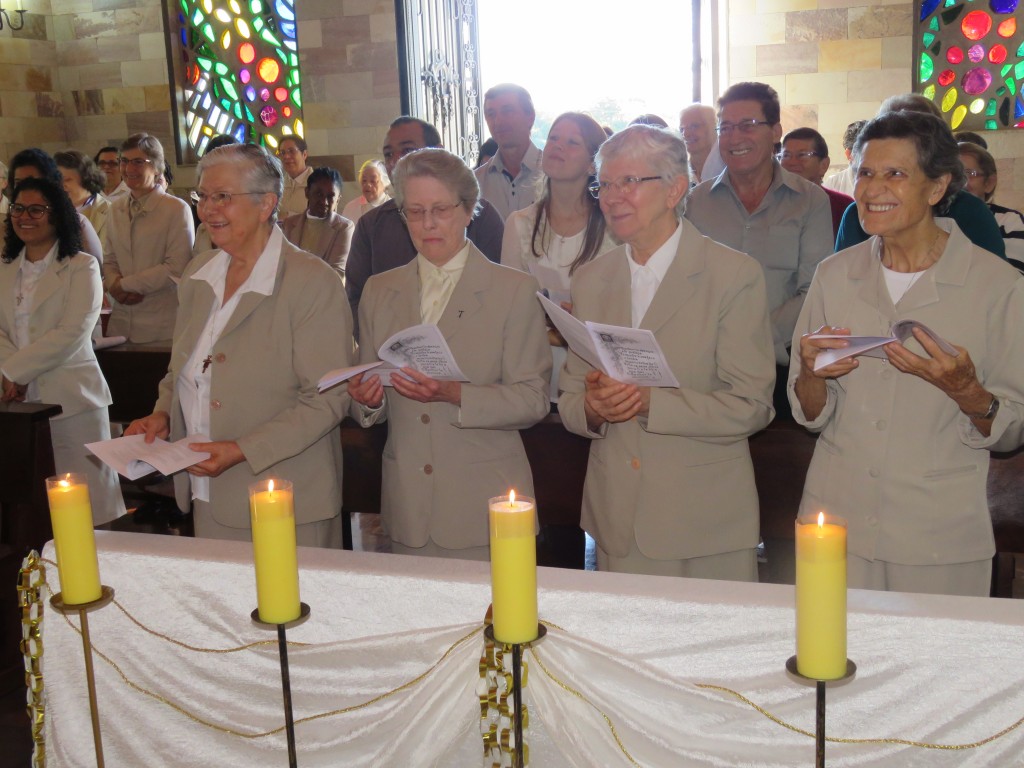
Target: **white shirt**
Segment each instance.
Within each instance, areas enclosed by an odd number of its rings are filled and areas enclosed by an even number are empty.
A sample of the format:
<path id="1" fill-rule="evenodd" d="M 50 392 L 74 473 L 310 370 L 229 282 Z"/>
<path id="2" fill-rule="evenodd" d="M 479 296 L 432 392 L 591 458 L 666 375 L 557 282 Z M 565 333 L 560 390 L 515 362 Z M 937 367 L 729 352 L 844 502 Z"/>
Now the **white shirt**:
<path id="1" fill-rule="evenodd" d="M 283 193 L 277 220 L 282 221 L 290 215 L 304 212 L 307 208 L 306 191 L 309 176 L 313 172 L 313 167 L 307 167 L 299 175 L 293 178 L 286 171 L 284 175 Z"/>
<path id="2" fill-rule="evenodd" d="M 284 236 L 279 227 L 273 227 L 267 243 L 248 277 L 227 302 L 223 300 L 227 273 L 231 257 L 221 250 L 205 265 L 194 273 L 190 279 L 207 281 L 214 291 L 215 299 L 205 326 L 198 338 L 193 353 L 183 368 L 176 384 L 188 436 L 210 436 L 210 399 L 212 372 L 208 361 L 212 357 L 216 343 L 244 294 L 252 292 L 270 296 L 274 290 Z M 209 503 L 209 478 L 191 476 L 192 498 Z"/>
<path id="3" fill-rule="evenodd" d="M 538 180 L 542 177 L 541 165 L 542 152 L 532 143 L 523 158 L 518 175 L 513 179 L 503 164 L 500 151 L 485 164 L 474 172 L 478 181 L 482 198 L 487 200 L 497 211 L 504 222 L 513 211 L 525 208 L 535 201 Z"/>
<path id="4" fill-rule="evenodd" d="M 907 273 L 895 271 L 882 265 L 884 279 L 893 305 L 897 305 L 910 289 L 927 270 Z"/>
<path id="5" fill-rule="evenodd" d="M 356 224 L 361 215 L 379 206 L 391 198 L 384 193 L 378 201 L 374 202 L 367 201 L 364 195 L 351 201 L 345 206 L 341 215 Z"/>
<path id="6" fill-rule="evenodd" d="M 469 245 L 468 240 L 463 248 L 441 267 L 437 267 L 419 253 L 416 258 L 420 281 L 421 321 L 427 324 L 436 324 L 443 313 L 452 294 L 460 279 L 469 256 Z"/>
<path id="7" fill-rule="evenodd" d="M 667 241 L 653 253 L 644 266 L 634 261 L 631 246 L 627 245 L 628 262 L 631 276 L 632 327 L 638 328 L 677 253 L 682 233 L 681 223 L 677 223 L 677 228 Z"/>
<path id="8" fill-rule="evenodd" d="M 130 190 L 123 180 L 109 193 L 104 193 L 104 196 L 112 203 L 126 196 L 130 195 Z"/>
<path id="9" fill-rule="evenodd" d="M 852 165 L 844 169 L 831 175 L 824 179 L 823 186 L 850 196 L 854 196 L 854 189 L 856 180 L 853 174 L 853 170 Z"/>
<path id="10" fill-rule="evenodd" d="M 23 247 L 21 253 L 21 260 L 14 285 L 14 343 L 19 350 L 31 345 L 30 330 L 30 320 L 34 302 L 34 295 L 38 282 L 56 258 L 59 241 L 53 245 L 44 258 L 36 262 L 30 262 Z M 25 400 L 30 403 L 39 400 L 38 386 L 34 380 L 28 383 Z M 6 371 L 2 373 L 6 378 Z"/>

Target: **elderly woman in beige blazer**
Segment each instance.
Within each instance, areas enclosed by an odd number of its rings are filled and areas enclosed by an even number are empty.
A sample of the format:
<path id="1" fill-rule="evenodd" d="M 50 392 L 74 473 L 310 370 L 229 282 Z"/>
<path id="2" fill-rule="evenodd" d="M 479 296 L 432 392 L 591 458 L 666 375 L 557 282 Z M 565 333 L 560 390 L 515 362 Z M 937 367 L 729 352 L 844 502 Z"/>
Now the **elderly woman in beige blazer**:
<path id="1" fill-rule="evenodd" d="M 90 337 L 99 315 L 103 293 L 96 259 L 80 250 L 80 230 L 74 206 L 64 191 L 53 180 L 31 178 L 23 180 L 16 188 L 6 225 L 7 233 L 0 265 L 0 372 L 3 376 L 0 400 L 45 402 L 60 405 L 63 413 L 51 419 L 50 427 L 57 473 L 75 472 L 85 475 L 89 486 L 94 524 L 101 524 L 126 513 L 117 475 L 83 447 L 87 443 L 110 439 L 107 407 L 111 402 L 110 393 L 96 360 Z"/>
<path id="2" fill-rule="evenodd" d="M 383 459 L 382 516 L 395 552 L 483 560 L 488 558 L 487 499 L 509 492 L 533 495 L 531 471 L 518 430 L 531 426 L 547 415 L 551 358 L 535 280 L 527 274 L 490 263 L 466 238 L 466 229 L 479 201 L 479 188 L 472 172 L 460 158 L 442 149 L 423 149 L 401 159 L 392 176 L 396 200 L 418 254 L 408 265 L 369 278 L 359 305 L 360 361 L 373 362 L 382 343 L 396 332 L 422 323 L 437 324 L 468 382 L 438 381 L 410 368 L 402 369 L 408 378 L 391 376 L 392 387 L 385 393 L 380 377 L 371 373 L 352 380 L 353 415 L 365 425 L 388 419 L 389 431 Z"/>
<path id="3" fill-rule="evenodd" d="M 921 113 L 897 112 L 879 116 L 863 128 L 854 148 L 855 196 L 862 226 L 873 238 L 821 262 L 796 327 L 789 381 L 794 417 L 820 435 L 806 480 L 800 511 L 832 513 L 847 518 L 850 587 L 988 596 L 995 540 L 985 492 L 990 451 L 1010 451 L 1024 443 L 1024 280 L 1008 263 L 972 244 L 951 219 L 937 218 L 964 184 L 965 177 L 952 131 L 939 118 Z M 884 358 L 852 357 L 813 370 L 822 350 L 847 347 L 845 340 L 813 338 L 815 334 L 885 336 L 896 321 L 916 320 L 956 347 L 957 355 L 948 354 L 919 329 L 905 342 L 886 345 Z"/>
<path id="4" fill-rule="evenodd" d="M 191 449 L 212 454 L 176 477 L 179 506 L 186 511 L 192 498 L 196 536 L 245 540 L 251 536 L 247 487 L 257 479 L 280 478 L 293 481 L 298 543 L 307 545 L 341 547 L 341 476 L 342 462 L 339 425 L 350 404 L 345 385 L 318 394 L 318 380 L 328 371 L 352 364 L 352 320 L 342 283 L 323 261 L 288 244 L 274 220 L 283 185 L 280 162 L 260 147 L 229 144 L 206 154 L 199 163 L 198 210 L 217 248 L 196 258 L 187 268 L 180 285 L 181 307 L 175 329 L 170 366 L 152 415 L 131 424 L 125 434 L 179 438 L 196 436 Z"/>
<path id="5" fill-rule="evenodd" d="M 335 213 L 334 208 L 342 188 L 342 180 L 338 170 L 327 167 L 313 169 L 308 178 L 306 189 L 307 208 L 305 212 L 290 216 L 282 222 L 281 227 L 287 239 L 301 249 L 320 257 L 344 278 L 345 266 L 354 230 L 353 222 Z"/>
<path id="6" fill-rule="evenodd" d="M 758 501 L 747 438 L 771 421 L 774 359 L 763 272 L 756 261 L 704 237 L 681 216 L 681 202 L 689 186 L 686 147 L 675 132 L 636 124 L 604 142 L 597 156 L 598 181 L 593 185 L 611 233 L 624 244 L 578 269 L 572 283 L 573 312 L 580 319 L 652 331 L 681 387 L 642 387 L 613 380 L 570 351 L 561 379 L 560 415 L 569 430 L 592 439 L 584 492 L 582 526 L 596 539 L 598 567 L 602 570 L 751 581 L 757 581 L 756 547 L 759 535 Z"/>
<path id="7" fill-rule="evenodd" d="M 114 202 L 107 221 L 107 230 L 103 248 L 103 285 L 114 301 L 106 334 L 125 336 L 130 342 L 141 343 L 170 339 L 173 331 L 178 301 L 175 280 L 179 278 L 190 259 L 194 233 L 191 211 L 185 202 L 165 192 L 157 182 L 164 168 L 163 148 L 156 138 L 143 133 L 131 136 L 122 145 L 120 162 L 124 180 L 131 194 Z"/>

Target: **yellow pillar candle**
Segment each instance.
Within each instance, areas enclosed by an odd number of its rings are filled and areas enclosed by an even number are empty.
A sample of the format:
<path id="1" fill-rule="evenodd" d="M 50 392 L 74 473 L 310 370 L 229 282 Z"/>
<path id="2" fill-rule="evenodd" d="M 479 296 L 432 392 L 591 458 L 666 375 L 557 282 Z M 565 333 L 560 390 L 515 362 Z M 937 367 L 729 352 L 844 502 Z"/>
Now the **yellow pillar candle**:
<path id="1" fill-rule="evenodd" d="M 493 625 L 496 641 L 509 644 L 530 642 L 538 636 L 537 589 L 536 580 L 536 509 L 533 499 L 526 497 L 516 497 L 513 491 L 508 497 L 494 497 L 489 502 L 490 546 L 492 585 Z"/>
<path id="2" fill-rule="evenodd" d="M 288 481 L 270 479 L 249 485 L 251 521 L 256 577 L 258 612 L 261 621 L 274 624 L 283 624 L 299 618 L 301 612 L 299 594 L 296 539 L 292 484 Z"/>
<path id="3" fill-rule="evenodd" d="M 66 605 L 78 605 L 98 600 L 102 593 L 95 542 L 92 513 L 88 489 L 84 476 L 72 473 L 46 479 L 46 485 L 56 552 L 62 599 Z"/>
<path id="4" fill-rule="evenodd" d="M 819 514 L 799 517 L 796 522 L 796 589 L 797 671 L 806 677 L 819 680 L 835 680 L 845 676 L 847 664 L 847 565 L 846 559 L 847 529 L 845 519 Z"/>

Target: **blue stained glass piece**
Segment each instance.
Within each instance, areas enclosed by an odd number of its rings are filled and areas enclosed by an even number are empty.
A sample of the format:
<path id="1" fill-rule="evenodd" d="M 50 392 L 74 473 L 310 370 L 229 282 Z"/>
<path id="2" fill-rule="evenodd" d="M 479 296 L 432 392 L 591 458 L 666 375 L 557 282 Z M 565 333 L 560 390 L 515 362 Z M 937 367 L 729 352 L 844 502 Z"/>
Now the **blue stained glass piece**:
<path id="1" fill-rule="evenodd" d="M 920 13 L 920 21 L 922 22 L 936 10 L 939 4 L 940 0 L 923 0 Z"/>
<path id="2" fill-rule="evenodd" d="M 280 22 L 278 29 L 285 37 L 294 39 L 296 36 L 296 24 L 293 22 Z"/>
<path id="3" fill-rule="evenodd" d="M 291 21 L 295 21 L 295 15 L 293 7 L 284 0 L 276 0 L 275 5 L 278 16 L 282 19 Z"/>
<path id="4" fill-rule="evenodd" d="M 1018 4 L 1018 0 L 990 0 L 989 6 L 994 13 L 1005 14 L 1012 14 L 1016 9 Z"/>
<path id="5" fill-rule="evenodd" d="M 245 143 L 245 132 L 246 128 L 245 124 L 240 123 L 237 127 L 233 135 L 236 140 L 240 143 Z"/>
<path id="6" fill-rule="evenodd" d="M 1015 101 L 1015 119 L 1021 119 L 1024 115 L 1024 103 L 1023 105 L 1019 99 Z"/>

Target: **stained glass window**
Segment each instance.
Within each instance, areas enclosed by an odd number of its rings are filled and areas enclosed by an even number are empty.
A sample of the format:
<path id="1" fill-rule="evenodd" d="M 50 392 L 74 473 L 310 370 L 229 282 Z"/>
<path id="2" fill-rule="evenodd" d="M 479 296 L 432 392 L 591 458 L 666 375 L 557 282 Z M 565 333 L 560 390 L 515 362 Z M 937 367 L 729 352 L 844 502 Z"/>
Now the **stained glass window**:
<path id="1" fill-rule="evenodd" d="M 303 136 L 301 81 L 297 50 L 294 0 L 178 0 L 183 58 L 183 100 L 185 111 L 185 130 L 188 144 L 201 156 L 213 135 L 229 134 L 241 142 L 254 142 L 274 151 L 283 137 L 291 135 Z"/>
<path id="2" fill-rule="evenodd" d="M 1007 128 L 1024 128 L 1024 97 L 1020 91 L 1024 75 L 1024 30 L 1019 34 L 1015 13 L 1019 0 L 915 0 L 917 24 L 914 43 L 915 67 L 915 89 L 937 104 L 954 130 L 993 130 Z"/>

